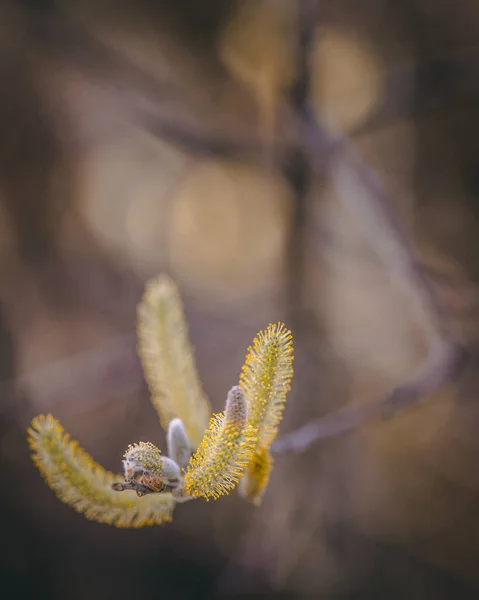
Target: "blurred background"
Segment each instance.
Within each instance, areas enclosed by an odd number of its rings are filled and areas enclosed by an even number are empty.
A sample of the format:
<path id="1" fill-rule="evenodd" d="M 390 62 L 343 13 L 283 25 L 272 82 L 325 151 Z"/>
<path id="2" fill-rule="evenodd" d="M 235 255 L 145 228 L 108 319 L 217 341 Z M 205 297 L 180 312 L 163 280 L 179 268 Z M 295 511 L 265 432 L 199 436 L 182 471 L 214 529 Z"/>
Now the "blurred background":
<path id="1" fill-rule="evenodd" d="M 199 598 L 247 597 L 351 599 L 477 599 L 479 591 L 479 453 L 477 391 L 479 380 L 479 237 L 477 233 L 479 178 L 479 10 L 476 3 L 456 0 L 321 0 L 204 0 L 2 0 L 0 7 L 0 319 L 1 587 L 12 598 L 79 599 L 148 597 Z M 193 502 L 178 506 L 172 524 L 157 529 L 121 530 L 90 522 L 54 497 L 29 459 L 25 430 L 33 416 L 50 411 L 98 462 L 118 473 L 125 447 L 142 439 L 166 447 L 136 356 L 135 309 L 147 278 L 165 270 L 180 286 L 200 374 L 215 411 L 222 408 L 227 390 L 237 382 L 246 349 L 258 330 L 281 318 L 294 331 L 296 372 L 280 432 L 284 433 L 344 406 L 379 401 L 422 363 L 430 335 L 377 251 L 376 240 L 390 235 L 384 222 L 361 223 L 346 207 L 365 191 L 323 169 L 311 168 L 293 123 L 307 103 L 323 126 L 346 137 L 388 189 L 390 205 L 413 240 L 444 308 L 443 324 L 468 350 L 468 362 L 459 379 L 424 404 L 387 419 L 317 443 L 304 453 L 279 455 L 261 508 L 250 507 L 234 493 L 216 502 Z M 306 66 L 302 57 L 305 34 L 311 44 Z"/>

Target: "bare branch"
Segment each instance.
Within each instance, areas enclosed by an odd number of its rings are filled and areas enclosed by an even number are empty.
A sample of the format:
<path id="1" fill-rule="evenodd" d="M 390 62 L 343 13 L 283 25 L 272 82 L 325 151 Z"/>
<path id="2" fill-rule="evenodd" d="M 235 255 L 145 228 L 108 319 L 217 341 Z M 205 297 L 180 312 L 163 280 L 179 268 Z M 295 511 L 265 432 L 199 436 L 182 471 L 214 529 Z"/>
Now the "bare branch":
<path id="1" fill-rule="evenodd" d="M 272 454 L 279 454 L 285 452 L 300 452 L 304 451 L 317 441 L 337 436 L 352 430 L 368 422 L 392 416 L 398 411 L 426 398 L 437 390 L 448 381 L 456 376 L 464 362 L 465 354 L 460 346 L 445 344 L 440 351 L 435 349 L 424 366 L 418 370 L 410 380 L 394 389 L 392 393 L 384 400 L 378 403 L 346 406 L 277 439 L 272 446 Z"/>
<path id="2" fill-rule="evenodd" d="M 316 441 L 344 433 L 368 421 L 392 415 L 397 411 L 423 399 L 437 390 L 448 381 L 457 375 L 463 364 L 465 353 L 451 338 L 444 325 L 443 308 L 428 279 L 427 275 L 406 234 L 393 212 L 386 193 L 373 173 L 354 150 L 345 138 L 331 134 L 316 121 L 309 107 L 305 105 L 299 125 L 301 135 L 305 141 L 305 146 L 314 169 L 321 172 L 326 166 L 338 189 L 338 197 L 368 232 L 375 231 L 370 239 L 389 274 L 407 296 L 416 313 L 419 323 L 427 330 L 430 347 L 425 364 L 418 369 L 408 381 L 394 389 L 390 395 L 380 403 L 345 407 L 276 440 L 272 448 L 273 454 L 289 451 L 303 451 Z M 342 189 L 346 177 L 354 181 L 355 193 Z"/>

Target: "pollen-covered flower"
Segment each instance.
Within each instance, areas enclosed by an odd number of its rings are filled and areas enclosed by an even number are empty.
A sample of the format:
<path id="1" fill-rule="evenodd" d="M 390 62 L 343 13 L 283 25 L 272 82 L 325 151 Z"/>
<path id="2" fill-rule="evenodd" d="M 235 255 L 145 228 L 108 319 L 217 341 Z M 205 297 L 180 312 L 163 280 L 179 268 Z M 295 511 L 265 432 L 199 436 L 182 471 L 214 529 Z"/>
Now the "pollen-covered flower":
<path id="1" fill-rule="evenodd" d="M 247 413 L 247 407 L 243 392 L 239 387 L 235 385 L 228 394 L 225 411 L 212 417 L 203 439 L 197 451 L 192 457 L 184 479 L 184 490 L 193 497 L 217 498 L 233 489 L 241 476 L 246 466 L 251 459 L 256 442 L 255 428 L 248 422 Z"/>
<path id="2" fill-rule="evenodd" d="M 239 491 L 242 496 L 256 504 L 260 503 L 262 495 L 266 487 L 271 469 L 272 461 L 269 450 L 278 432 L 278 427 L 282 417 L 287 394 L 291 387 L 293 354 L 292 335 L 282 322 L 274 325 L 270 324 L 266 330 L 259 332 L 248 352 L 240 378 L 240 386 L 246 397 L 248 409 L 248 420 L 257 434 L 257 442 L 254 454 L 246 469 Z"/>
<path id="3" fill-rule="evenodd" d="M 160 477 L 164 473 L 163 468 L 161 452 L 156 446 L 149 442 L 140 442 L 140 443 L 129 446 L 125 453 L 123 462 L 125 478 L 126 481 L 131 481 L 137 473 L 147 470 Z"/>
<path id="4" fill-rule="evenodd" d="M 116 483 L 112 486 L 115 491 L 123 491 L 129 489 L 136 489 L 138 497 L 149 493 L 170 491 L 179 485 L 181 480 L 181 474 L 179 465 L 173 460 L 167 457 L 161 455 L 161 451 L 150 442 L 141 442 L 137 444 L 130 445 L 125 453 L 123 462 L 125 479 L 126 484 Z"/>
<path id="5" fill-rule="evenodd" d="M 125 480 L 129 481 L 133 478 L 137 472 L 141 472 L 148 471 L 157 476 L 166 480 L 177 480 L 180 476 L 180 471 L 179 467 L 174 460 L 162 455 L 160 450 L 150 442 L 142 442 L 129 446 L 125 453 L 123 462 L 125 475 Z"/>

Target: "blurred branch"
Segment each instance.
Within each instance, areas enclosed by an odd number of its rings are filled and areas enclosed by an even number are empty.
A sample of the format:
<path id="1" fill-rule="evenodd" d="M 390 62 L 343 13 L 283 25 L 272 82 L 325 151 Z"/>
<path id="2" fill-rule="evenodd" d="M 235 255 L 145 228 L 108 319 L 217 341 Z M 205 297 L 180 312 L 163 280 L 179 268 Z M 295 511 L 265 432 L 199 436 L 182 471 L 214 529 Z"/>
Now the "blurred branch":
<path id="1" fill-rule="evenodd" d="M 372 171 L 353 147 L 347 137 L 332 133 L 319 123 L 304 91 L 308 86 L 308 70 L 304 68 L 309 62 L 316 23 L 311 12 L 313 4 L 308 2 L 303 5 L 300 22 L 300 51 L 302 70 L 302 93 L 293 104 L 300 143 L 315 174 L 321 175 L 326 171 L 331 178 L 336 189 L 338 199 L 363 227 L 367 236 L 391 277 L 406 296 L 417 316 L 418 322 L 428 330 L 429 351 L 425 363 L 405 382 L 396 387 L 389 396 L 380 403 L 345 407 L 321 418 L 277 439 L 271 448 L 274 454 L 292 450 L 303 451 L 316 441 L 352 430 L 367 421 L 391 415 L 397 411 L 423 399 L 435 392 L 458 373 L 463 363 L 464 353 L 450 337 L 445 327 L 444 311 L 423 267 L 407 234 L 394 214 L 389 197 Z"/>
<path id="2" fill-rule="evenodd" d="M 336 186 L 339 198 L 363 226 L 390 276 L 405 293 L 420 319 L 420 323 L 428 328 L 430 346 L 427 360 L 409 380 L 395 388 L 389 396 L 378 404 L 345 407 L 276 440 L 272 449 L 274 453 L 289 451 L 302 451 L 318 440 L 337 435 L 355 428 L 367 421 L 388 416 L 430 395 L 459 373 L 464 361 L 464 352 L 450 337 L 444 325 L 444 312 L 439 299 L 432 288 L 427 275 L 406 233 L 392 211 L 389 198 L 372 171 L 364 162 L 346 138 L 329 132 L 317 122 L 310 108 L 305 103 L 299 122 L 300 131 L 305 141 L 305 147 L 314 169 L 322 172 L 326 166 Z M 353 179 L 355 192 L 351 192 L 353 185 L 344 190 L 344 179 Z"/>
<path id="3" fill-rule="evenodd" d="M 320 173 L 327 170 L 334 184 L 338 198 L 362 225 L 370 241 L 390 275 L 409 296 L 422 318 L 429 321 L 430 328 L 440 335 L 447 335 L 444 330 L 443 307 L 430 282 L 426 272 L 404 228 L 395 215 L 390 198 L 374 173 L 346 137 L 329 131 L 318 122 L 309 106 L 305 106 L 301 117 L 300 128 L 305 147 L 314 169 Z"/>
<path id="4" fill-rule="evenodd" d="M 290 433 L 284 435 L 276 440 L 272 449 L 273 454 L 293 451 L 298 452 L 304 451 L 314 443 L 320 440 L 337 436 L 357 428 L 368 422 L 391 416 L 398 411 L 411 405 L 425 398 L 436 391 L 451 379 L 457 375 L 463 363 L 464 354 L 459 347 L 452 345 L 444 345 L 442 349 L 434 348 L 430 353 L 429 360 L 411 379 L 395 388 L 389 396 L 379 403 L 347 406 L 305 425 Z"/>
<path id="5" fill-rule="evenodd" d="M 215 65 L 216 71 L 205 71 L 205 77 L 210 79 L 210 86 L 195 85 L 196 79 L 192 76 L 204 67 L 192 60 L 188 74 L 193 83 L 186 84 L 181 69 L 165 74 L 161 69 L 149 70 L 139 61 L 111 46 L 84 25 L 61 11 L 47 12 L 43 19 L 35 19 L 34 32 L 50 54 L 53 61 L 75 67 L 103 87 L 111 91 L 111 104 L 126 112 L 145 129 L 161 139 L 178 146 L 184 151 L 205 156 L 215 156 L 260 163 L 264 160 L 263 142 L 256 126 L 255 114 L 257 108 L 251 94 L 236 82 L 221 65 Z M 288 135 L 284 130 L 275 135 L 273 155 L 283 152 L 292 138 L 292 129 Z M 230 92 L 221 104 L 217 102 L 216 95 L 223 92 L 227 84 Z M 234 107 L 228 106 L 228 98 L 234 98 Z M 166 54 L 165 59 L 172 58 Z"/>
<path id="6" fill-rule="evenodd" d="M 201 86 L 185 86 L 181 80 L 150 71 L 127 54 L 111 47 L 81 23 L 62 11 L 47 12 L 45 17 L 34 21 L 33 30 L 53 59 L 77 68 L 112 91 L 112 101 L 133 114 L 142 126 L 153 134 L 191 153 L 229 158 L 260 164 L 265 161 L 262 141 L 255 125 L 256 106 L 251 94 L 235 81 L 226 70 L 215 76 L 230 88 L 229 97 L 234 97 L 236 101 L 232 112 L 215 101 L 215 94 L 207 96 L 201 93 Z M 406 64 L 391 67 L 385 76 L 383 101 L 351 134 L 354 138 L 363 132 L 389 125 L 391 121 L 415 114 L 430 114 L 442 109 L 454 98 L 474 101 L 479 91 L 476 75 L 479 62 L 479 52 L 475 47 L 467 50 L 445 54 L 416 65 Z M 303 143 L 297 139 L 291 119 L 282 119 L 270 151 L 275 162 L 280 162 Z M 308 59 L 304 50 L 313 37 L 318 11 L 316 0 L 302 0 L 301 5 L 303 13 L 300 36 L 300 63 Z M 300 95 L 306 89 L 307 81 L 302 70 L 294 93 Z M 293 109 L 297 109 L 296 98 L 292 98 Z"/>

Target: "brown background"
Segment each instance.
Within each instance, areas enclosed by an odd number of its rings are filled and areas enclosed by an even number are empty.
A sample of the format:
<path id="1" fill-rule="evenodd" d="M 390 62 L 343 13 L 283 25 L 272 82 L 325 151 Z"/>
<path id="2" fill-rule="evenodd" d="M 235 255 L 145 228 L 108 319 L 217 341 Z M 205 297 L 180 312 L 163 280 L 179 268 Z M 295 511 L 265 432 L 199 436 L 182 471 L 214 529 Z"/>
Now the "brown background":
<path id="1" fill-rule="evenodd" d="M 177 508 L 173 525 L 128 532 L 89 522 L 58 501 L 29 461 L 24 433 L 32 416 L 50 411 L 99 462 L 117 472 L 127 443 L 146 439 L 165 446 L 135 354 L 135 307 L 147 277 L 166 270 L 180 285 L 201 376 L 215 411 L 221 409 L 227 389 L 237 382 L 245 351 L 257 330 L 281 318 L 293 329 L 296 350 L 295 377 L 281 431 L 285 432 L 344 405 L 378 401 L 422 362 L 427 343 L 408 303 L 373 249 L 376 229 L 363 230 L 337 196 L 360 193 L 312 173 L 284 150 L 290 133 L 281 121 L 282 107 L 294 104 L 293 86 L 298 77 L 298 8 L 302 2 L 211 0 L 207 2 L 53 0 L 40 2 L 4 0 L 0 7 L 0 363 L 2 386 L 0 410 L 2 585 L 12 598 L 241 597 L 245 595 L 309 598 L 477 598 L 479 549 L 477 369 L 477 255 L 479 12 L 474 2 L 413 0 L 325 1 L 314 9 L 314 51 L 309 71 L 311 104 L 318 120 L 350 137 L 390 192 L 394 208 L 414 241 L 447 308 L 445 322 L 470 353 L 462 378 L 419 408 L 317 445 L 301 455 L 279 456 L 262 508 L 255 509 L 233 494 L 214 503 L 193 502 Z"/>

